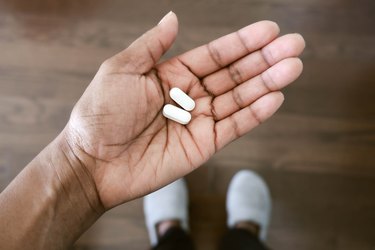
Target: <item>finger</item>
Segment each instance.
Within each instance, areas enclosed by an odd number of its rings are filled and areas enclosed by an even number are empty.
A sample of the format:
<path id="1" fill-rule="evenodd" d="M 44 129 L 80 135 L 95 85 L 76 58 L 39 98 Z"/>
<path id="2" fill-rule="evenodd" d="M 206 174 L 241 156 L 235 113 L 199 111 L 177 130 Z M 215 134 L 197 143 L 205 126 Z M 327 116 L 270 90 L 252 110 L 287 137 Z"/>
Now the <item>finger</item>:
<path id="1" fill-rule="evenodd" d="M 109 59 L 109 64 L 113 67 L 124 72 L 142 74 L 147 72 L 158 62 L 160 58 L 172 45 L 176 37 L 178 30 L 178 22 L 177 17 L 174 12 L 169 12 L 159 23 L 159 24 L 144 34 L 130 45 L 128 48 Z"/>
<path id="2" fill-rule="evenodd" d="M 215 140 L 216 150 L 220 150 L 222 148 L 227 144 L 232 141 L 242 136 L 263 122 L 274 114 L 279 108 L 284 100 L 284 95 L 280 92 L 272 92 L 260 98 L 251 105 L 246 107 L 226 118 L 220 121 L 215 124 L 216 138 Z"/>
<path id="3" fill-rule="evenodd" d="M 289 57 L 296 57 L 300 55 L 305 47 L 305 43 L 303 37 L 299 34 L 288 34 L 276 39 L 264 47 L 262 49 L 252 53 L 228 66 L 216 72 L 205 77 L 202 81 L 207 90 L 214 95 L 219 95 L 226 92 L 245 81 L 261 73 L 269 67 L 282 60 Z"/>
<path id="4" fill-rule="evenodd" d="M 220 120 L 249 105 L 265 94 L 279 90 L 296 80 L 301 73 L 303 68 L 303 64 L 299 58 L 287 58 L 276 64 L 261 74 L 251 79 L 222 95 L 216 97 L 212 103 L 215 116 L 215 119 Z"/>
<path id="5" fill-rule="evenodd" d="M 187 52 L 179 56 L 178 59 L 185 65 L 198 77 L 203 77 L 222 68 L 244 56 L 264 46 L 276 38 L 279 33 L 279 28 L 276 23 L 269 21 L 261 21 L 238 30 L 238 31 L 222 37 L 207 44 Z"/>

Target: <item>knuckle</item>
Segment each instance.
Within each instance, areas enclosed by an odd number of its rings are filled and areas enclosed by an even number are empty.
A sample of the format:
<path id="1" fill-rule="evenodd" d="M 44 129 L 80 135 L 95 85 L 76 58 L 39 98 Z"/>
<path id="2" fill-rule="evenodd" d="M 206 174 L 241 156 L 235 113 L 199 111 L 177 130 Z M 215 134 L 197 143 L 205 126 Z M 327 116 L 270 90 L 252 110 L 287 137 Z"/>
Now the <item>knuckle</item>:
<path id="1" fill-rule="evenodd" d="M 103 71 L 109 71 L 114 68 L 114 64 L 112 59 L 110 58 L 108 59 L 107 59 L 101 64 L 99 69 Z"/>

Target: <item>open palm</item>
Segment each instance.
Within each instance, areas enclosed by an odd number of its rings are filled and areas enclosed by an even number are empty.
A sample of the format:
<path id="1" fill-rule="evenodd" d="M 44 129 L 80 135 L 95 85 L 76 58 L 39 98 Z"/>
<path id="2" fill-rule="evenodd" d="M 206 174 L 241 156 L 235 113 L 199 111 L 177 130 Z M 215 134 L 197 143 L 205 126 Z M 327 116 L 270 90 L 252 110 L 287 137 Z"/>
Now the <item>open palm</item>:
<path id="1" fill-rule="evenodd" d="M 296 79 L 302 71 L 302 63 L 297 57 L 304 48 L 303 37 L 294 33 L 277 38 L 279 30 L 275 23 L 268 21 L 259 22 L 178 56 L 158 64 L 159 59 L 171 46 L 176 36 L 178 27 L 177 18 L 173 13 L 169 13 L 160 23 L 137 40 L 128 48 L 105 62 L 73 110 L 67 129 L 74 153 L 81 159 L 94 181 L 99 198 L 107 209 L 150 192 L 192 171 L 206 161 L 217 151 L 233 140 L 243 135 L 272 115 L 281 105 L 284 96 L 278 91 Z M 162 117 L 161 110 L 165 104 L 173 103 L 168 94 L 172 87 L 179 87 L 195 100 L 196 106 L 192 113 L 192 121 L 185 126 Z"/>

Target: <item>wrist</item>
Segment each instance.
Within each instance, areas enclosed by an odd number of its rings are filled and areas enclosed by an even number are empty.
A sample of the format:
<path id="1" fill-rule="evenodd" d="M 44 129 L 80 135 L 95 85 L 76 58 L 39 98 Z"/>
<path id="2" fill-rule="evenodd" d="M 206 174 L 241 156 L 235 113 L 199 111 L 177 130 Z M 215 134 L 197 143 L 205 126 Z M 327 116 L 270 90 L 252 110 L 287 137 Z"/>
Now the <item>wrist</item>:
<path id="1" fill-rule="evenodd" d="M 96 186 L 92 170 L 89 166 L 95 165 L 95 161 L 93 161 L 91 157 L 75 146 L 65 129 L 64 129 L 60 135 L 46 148 L 47 152 L 44 159 L 48 164 L 48 168 L 55 173 L 59 183 L 59 188 L 73 201 L 71 202 L 77 206 L 90 207 L 93 212 L 100 215 L 104 212 L 104 208 L 101 202 Z"/>
<path id="2" fill-rule="evenodd" d="M 92 225 L 104 212 L 93 181 L 91 176 L 72 151 L 63 132 L 40 153 L 12 182 L 0 195 L 0 220 L 4 227 L 0 227 L 0 245 L 8 249 L 23 249 L 27 248 L 40 249 L 66 249 L 76 241 L 80 235 Z"/>
<path id="3" fill-rule="evenodd" d="M 91 173 L 83 162 L 84 155 L 80 156 L 74 150 L 68 139 L 65 130 L 36 158 L 41 163 L 37 164 L 41 171 L 48 172 L 51 176 L 50 183 L 53 189 L 52 193 L 56 196 L 56 208 L 60 208 L 63 220 L 66 215 L 68 219 L 64 220 L 64 226 L 68 232 L 73 233 L 73 242 L 98 219 L 105 211 L 99 197 L 94 180 Z"/>
<path id="4" fill-rule="evenodd" d="M 41 219 L 49 225 L 48 232 L 48 239 L 52 240 L 51 244 L 60 241 L 63 248 L 67 247 L 74 243 L 80 236 L 84 232 L 105 212 L 99 198 L 94 181 L 90 173 L 82 163 L 81 159 L 76 155 L 70 145 L 64 130 L 64 131 L 42 151 L 30 164 L 29 171 L 33 172 L 32 176 L 40 176 L 41 188 L 39 195 L 41 209 L 45 211 L 45 218 Z"/>
<path id="5" fill-rule="evenodd" d="M 47 190 L 48 204 L 49 210 L 53 208 L 53 215 L 50 222 L 52 225 L 51 233 L 56 232 L 51 237 L 56 237 L 63 241 L 62 244 L 72 245 L 80 236 L 84 232 L 104 213 L 104 209 L 99 198 L 95 183 L 91 174 L 83 163 L 82 157 L 77 156 L 69 142 L 65 129 L 63 132 L 41 152 L 31 164 L 35 171 L 44 176 L 43 189 Z"/>

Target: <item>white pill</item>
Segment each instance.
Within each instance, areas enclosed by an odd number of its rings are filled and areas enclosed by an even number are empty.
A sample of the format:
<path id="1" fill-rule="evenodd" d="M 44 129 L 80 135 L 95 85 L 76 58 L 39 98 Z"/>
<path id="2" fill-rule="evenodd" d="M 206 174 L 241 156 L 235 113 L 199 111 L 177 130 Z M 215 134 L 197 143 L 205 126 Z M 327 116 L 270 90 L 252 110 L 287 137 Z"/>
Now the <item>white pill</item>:
<path id="1" fill-rule="evenodd" d="M 194 109 L 195 107 L 195 103 L 193 99 L 191 98 L 184 92 L 180 89 L 176 87 L 175 87 L 171 89 L 169 93 L 171 98 L 178 104 L 183 108 L 188 111 L 190 111 Z"/>
<path id="2" fill-rule="evenodd" d="M 163 111 L 163 115 L 167 118 L 177 122 L 184 125 L 189 123 L 191 119 L 191 114 L 188 112 L 182 109 L 170 104 L 168 104 L 164 106 Z"/>

